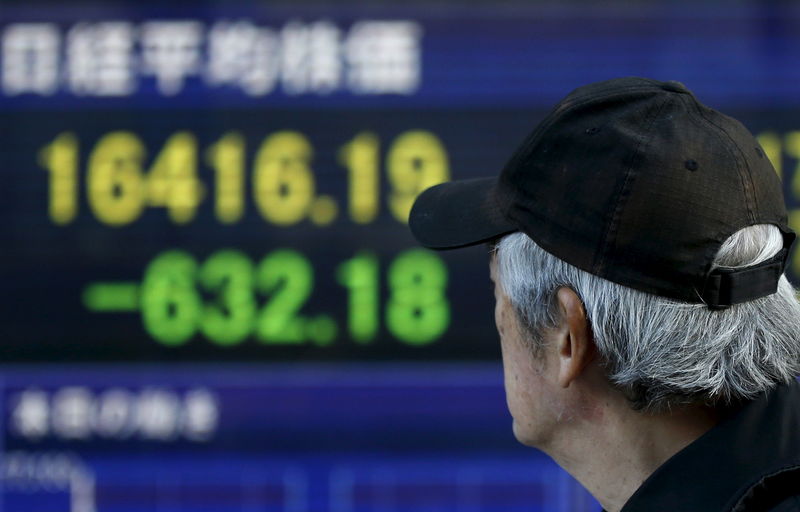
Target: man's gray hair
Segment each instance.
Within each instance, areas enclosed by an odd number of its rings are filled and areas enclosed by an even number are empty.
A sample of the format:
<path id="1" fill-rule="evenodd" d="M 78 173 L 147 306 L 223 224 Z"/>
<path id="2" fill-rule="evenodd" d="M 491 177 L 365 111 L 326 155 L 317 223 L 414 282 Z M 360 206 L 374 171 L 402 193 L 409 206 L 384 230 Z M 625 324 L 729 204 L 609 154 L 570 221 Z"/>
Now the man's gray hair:
<path id="1" fill-rule="evenodd" d="M 597 348 L 610 382 L 624 393 L 636 411 L 661 412 L 682 404 L 699 403 L 719 405 L 754 397 L 779 383 L 788 382 L 800 372 L 800 308 L 792 286 L 783 275 L 775 294 L 720 310 L 710 310 L 705 305 L 685 303 L 643 292 L 610 282 L 581 270 L 549 254 L 523 233 L 514 233 L 501 239 L 496 246 L 497 280 L 526 328 L 535 354 L 541 349 L 541 331 L 559 324 L 561 315 L 556 298 L 557 289 L 564 286 L 573 289 L 583 302 Z M 757 264 L 775 255 L 783 246 L 782 235 L 776 226 L 761 224 L 740 230 L 725 241 L 716 255 L 714 266 L 737 268 Z"/>

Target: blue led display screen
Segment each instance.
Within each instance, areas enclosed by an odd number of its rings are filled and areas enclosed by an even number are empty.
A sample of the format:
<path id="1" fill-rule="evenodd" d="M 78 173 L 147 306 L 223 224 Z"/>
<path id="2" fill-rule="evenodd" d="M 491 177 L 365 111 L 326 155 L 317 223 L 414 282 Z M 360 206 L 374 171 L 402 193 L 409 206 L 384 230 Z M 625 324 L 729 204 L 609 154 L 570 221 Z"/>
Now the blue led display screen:
<path id="1" fill-rule="evenodd" d="M 484 512 L 599 510 L 588 494 L 543 454 L 516 445 L 506 409 L 485 247 L 439 254 L 417 247 L 406 227 L 409 208 L 420 191 L 439 182 L 497 174 L 520 141 L 558 99 L 580 84 L 629 74 L 683 82 L 706 103 L 739 119 L 754 133 L 784 181 L 790 224 L 800 228 L 800 67 L 800 9 L 789 4 L 724 3 L 638 2 L 597 7 L 582 3 L 251 4 L 84 3 L 72 5 L 12 2 L 0 12 L 0 276 L 4 285 L 0 387 L 3 423 L 0 429 L 0 511 L 67 510 L 75 512 L 180 511 Z M 800 256 L 795 251 L 788 269 L 790 280 L 800 280 Z"/>

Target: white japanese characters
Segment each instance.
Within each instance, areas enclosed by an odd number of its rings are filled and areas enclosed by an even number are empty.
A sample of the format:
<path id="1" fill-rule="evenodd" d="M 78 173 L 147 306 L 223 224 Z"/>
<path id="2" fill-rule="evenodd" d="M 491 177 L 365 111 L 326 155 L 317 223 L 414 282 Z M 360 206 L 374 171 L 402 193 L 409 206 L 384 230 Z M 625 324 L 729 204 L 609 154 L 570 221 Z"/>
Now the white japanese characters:
<path id="1" fill-rule="evenodd" d="M 76 440 L 107 439 L 114 440 L 137 439 L 153 441 L 164 441 L 183 440 L 202 442 L 211 439 L 217 430 L 220 415 L 218 398 L 206 388 L 196 388 L 181 392 L 163 388 L 146 388 L 136 391 L 119 388 L 112 388 L 99 392 L 83 386 L 70 386 L 57 389 L 51 392 L 33 388 L 24 390 L 13 397 L 9 428 L 14 435 L 34 442 L 48 437 L 64 441 Z"/>
<path id="2" fill-rule="evenodd" d="M 32 93 L 46 96 L 54 94 L 59 86 L 59 72 L 61 35 L 57 26 L 51 23 L 19 23 L 7 26 L 3 32 L 2 41 L 2 88 L 5 95 L 15 95 L 23 93 Z"/>
<path id="3" fill-rule="evenodd" d="M 351 29 L 346 45 L 346 59 L 349 70 L 349 86 L 353 92 L 361 94 L 405 93 L 418 89 L 421 77 L 421 59 L 418 43 L 421 37 L 421 27 L 414 22 L 399 22 L 369 21 L 356 23 Z"/>
<path id="4" fill-rule="evenodd" d="M 185 78 L 199 73 L 201 64 L 201 45 L 203 37 L 203 24 L 193 21 L 154 21 L 143 23 L 140 30 L 141 44 L 141 61 L 143 74 L 155 76 L 158 89 L 162 95 L 169 96 L 177 94 L 183 89 Z"/>
<path id="5" fill-rule="evenodd" d="M 0 91 L 5 97 L 26 94 L 50 96 L 60 93 L 92 97 L 124 97 L 139 94 L 154 94 L 165 97 L 180 95 L 192 87 L 206 93 L 224 89 L 237 91 L 250 98 L 279 93 L 290 95 L 327 95 L 343 91 L 355 95 L 412 94 L 420 88 L 422 75 L 422 28 L 417 22 L 405 20 L 363 20 L 346 27 L 328 20 L 308 22 L 290 21 L 279 27 L 262 26 L 245 19 L 215 21 L 209 24 L 196 20 L 153 20 L 135 23 L 123 20 L 83 21 L 66 28 L 50 23 L 12 23 L 1 28 Z"/>
<path id="6" fill-rule="evenodd" d="M 134 54 L 134 28 L 132 24 L 124 22 L 105 22 L 103 23 L 79 23 L 70 29 L 66 37 L 66 83 L 69 90 L 76 95 L 101 96 L 125 96 L 133 93 L 136 85 Z"/>
<path id="7" fill-rule="evenodd" d="M 236 86 L 250 96 L 261 96 L 272 92 L 275 88 L 279 77 L 280 63 L 277 58 L 280 47 L 279 35 L 273 29 L 255 26 L 251 21 L 239 21 L 235 22 L 223 21 L 214 24 L 208 34 L 208 43 L 207 65 L 205 69 L 205 82 L 210 86 Z"/>

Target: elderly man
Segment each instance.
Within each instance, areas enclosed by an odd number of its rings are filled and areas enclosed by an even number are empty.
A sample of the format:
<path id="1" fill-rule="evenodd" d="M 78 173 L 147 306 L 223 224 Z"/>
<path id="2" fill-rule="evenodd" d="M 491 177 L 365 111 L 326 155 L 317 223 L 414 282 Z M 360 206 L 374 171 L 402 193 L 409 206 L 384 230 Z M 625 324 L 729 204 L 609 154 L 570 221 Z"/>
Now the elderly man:
<path id="1" fill-rule="evenodd" d="M 566 96 L 525 140 L 498 177 L 440 184 L 422 193 L 411 211 L 410 226 L 417 239 L 428 248 L 447 249 L 489 242 L 496 301 L 495 318 L 501 340 L 506 393 L 516 439 L 544 451 L 586 487 L 609 512 L 800 511 L 800 386 L 794 377 L 800 372 L 800 307 L 783 273 L 794 234 L 788 227 L 780 180 L 756 140 L 740 123 L 704 105 L 680 83 L 628 77 L 584 86 Z"/>

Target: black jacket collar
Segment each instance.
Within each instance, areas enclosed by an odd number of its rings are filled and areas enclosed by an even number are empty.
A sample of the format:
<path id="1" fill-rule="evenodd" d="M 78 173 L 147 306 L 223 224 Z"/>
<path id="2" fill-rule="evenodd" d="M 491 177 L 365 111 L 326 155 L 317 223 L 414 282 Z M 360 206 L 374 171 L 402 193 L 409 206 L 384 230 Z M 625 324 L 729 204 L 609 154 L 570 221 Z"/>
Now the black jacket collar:
<path id="1" fill-rule="evenodd" d="M 749 403 L 669 459 L 644 482 L 623 507 L 622 512 L 670 512 L 681 511 L 726 512 L 734 509 L 740 501 L 748 497 L 748 492 L 768 475 L 779 474 L 789 468 L 800 466 L 800 384 L 794 380 L 791 384 L 778 387 L 769 393 Z"/>

